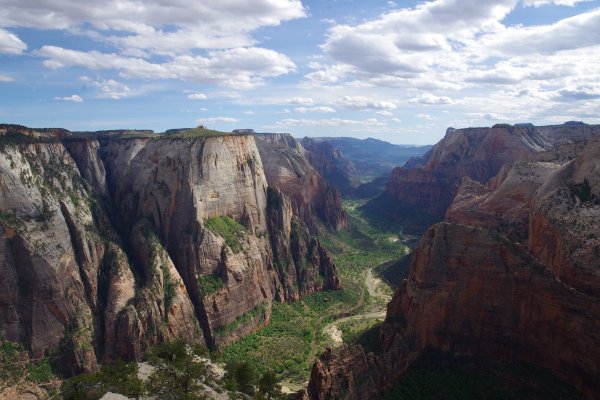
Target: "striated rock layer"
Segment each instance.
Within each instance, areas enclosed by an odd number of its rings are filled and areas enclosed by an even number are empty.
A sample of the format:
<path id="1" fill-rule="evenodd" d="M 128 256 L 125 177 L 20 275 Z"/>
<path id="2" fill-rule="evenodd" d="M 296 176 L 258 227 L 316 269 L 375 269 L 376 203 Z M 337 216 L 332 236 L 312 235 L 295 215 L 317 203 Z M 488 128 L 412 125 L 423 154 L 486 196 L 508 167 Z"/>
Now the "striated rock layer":
<path id="1" fill-rule="evenodd" d="M 265 133 L 256 135 L 258 149 L 265 169 L 265 173 L 269 186 L 276 187 L 290 199 L 293 213 L 307 226 L 312 233 L 317 233 L 319 222 L 331 229 L 338 230 L 347 226 L 347 217 L 342 208 L 340 194 L 337 189 L 329 185 L 313 167 L 309 161 L 307 153 L 302 145 L 288 133 Z"/>
<path id="2" fill-rule="evenodd" d="M 404 167 L 400 167 L 393 170 L 381 199 L 375 199 L 371 208 L 378 208 L 386 198 L 393 209 L 398 210 L 400 215 L 385 215 L 386 218 L 396 218 L 399 222 L 422 232 L 427 226 L 420 221 L 442 220 L 447 209 L 454 199 L 463 178 L 467 178 L 483 184 L 499 173 L 502 168 L 529 155 L 547 151 L 569 144 L 588 139 L 600 132 L 600 126 L 577 126 L 563 125 L 538 127 L 523 126 L 498 125 L 491 128 L 448 129 L 445 137 L 437 144 L 421 160 L 413 160 Z"/>
<path id="3" fill-rule="evenodd" d="M 447 214 L 448 223 L 438 223 L 425 232 L 414 254 L 408 279 L 399 288 L 390 304 L 381 333 L 382 355 L 366 354 L 360 346 L 325 353 L 313 368 L 309 390 L 312 399 L 340 398 L 355 399 L 376 397 L 393 384 L 427 347 L 457 355 L 478 355 L 508 361 L 518 360 L 548 368 L 592 399 L 600 398 L 600 217 L 600 135 L 576 145 L 567 145 L 534 155 L 503 169 L 485 185 L 471 179 L 464 179 L 456 197 Z"/>
<path id="4" fill-rule="evenodd" d="M 262 161 L 253 136 L 225 136 L 184 139 L 167 138 L 97 139 L 70 138 L 64 131 L 39 131 L 13 126 L 1 126 L 0 133 L 0 316 L 0 337 L 23 343 L 37 358 L 58 350 L 67 374 L 96 369 L 96 364 L 120 358 L 139 360 L 151 344 L 178 337 L 212 346 L 227 343 L 269 322 L 272 301 L 294 300 L 314 291 L 339 288 L 339 279 L 331 258 L 292 211 L 289 197 L 267 184 Z"/>

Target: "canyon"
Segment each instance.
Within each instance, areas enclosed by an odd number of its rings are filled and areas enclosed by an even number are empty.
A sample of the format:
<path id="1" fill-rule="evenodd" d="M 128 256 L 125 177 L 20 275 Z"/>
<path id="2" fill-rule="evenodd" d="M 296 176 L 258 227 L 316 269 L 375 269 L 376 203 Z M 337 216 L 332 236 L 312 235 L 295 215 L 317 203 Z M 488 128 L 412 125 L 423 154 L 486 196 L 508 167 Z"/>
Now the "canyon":
<path id="1" fill-rule="evenodd" d="M 472 128 L 458 129 L 448 128 L 445 137 L 423 156 L 409 160 L 404 166 L 395 168 L 392 172 L 386 186 L 385 192 L 365 205 L 364 209 L 376 219 L 387 219 L 411 233 L 420 234 L 433 223 L 443 219 L 446 211 L 457 193 L 463 177 L 483 184 L 498 174 L 503 166 L 510 164 L 528 155 L 551 150 L 559 146 L 584 140 L 600 132 L 600 127 L 592 125 L 557 125 L 537 127 L 525 125 L 517 126 L 498 124 L 491 128 Z"/>
<path id="2" fill-rule="evenodd" d="M 444 220 L 426 229 L 413 254 L 408 277 L 400 286 L 388 306 L 386 318 L 381 328 L 379 353 L 368 353 L 360 345 L 346 346 L 324 352 L 313 368 L 307 395 L 312 399 L 348 399 L 379 398 L 430 348 L 453 356 L 489 357 L 509 363 L 523 362 L 545 368 L 575 387 L 587 398 L 599 399 L 600 353 L 600 263 L 600 126 L 519 127 L 499 126 L 492 128 L 449 130 L 445 138 L 424 159 L 411 162 L 408 168 L 396 169 L 388 184 L 388 194 L 413 206 L 415 210 Z"/>
<path id="3" fill-rule="evenodd" d="M 320 225 L 337 230 L 346 223 L 338 193 L 320 178 L 303 158 L 302 152 L 295 154 L 294 183 L 265 156 L 271 146 L 283 146 L 291 152 L 298 150 L 293 137 L 283 135 L 267 143 L 245 134 L 216 134 L 207 131 L 159 136 L 150 132 L 122 131 L 84 135 L 56 129 L 34 129 L 13 125 L 0 125 L 0 335 L 7 340 L 19 342 L 36 358 L 57 353 L 67 376 L 97 369 L 97 365 L 120 358 L 139 361 L 151 345 L 178 338 L 215 348 L 226 344 L 268 323 L 273 301 L 293 301 L 316 291 L 341 288 L 335 264 L 314 235 Z"/>

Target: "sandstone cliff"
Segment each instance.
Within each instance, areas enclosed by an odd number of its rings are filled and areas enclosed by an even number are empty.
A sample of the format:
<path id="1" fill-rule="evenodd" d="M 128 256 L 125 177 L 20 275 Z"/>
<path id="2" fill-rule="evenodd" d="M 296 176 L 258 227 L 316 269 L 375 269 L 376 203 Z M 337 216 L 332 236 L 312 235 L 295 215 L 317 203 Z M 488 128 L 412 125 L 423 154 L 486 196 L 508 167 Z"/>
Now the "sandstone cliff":
<path id="1" fill-rule="evenodd" d="M 352 197 L 362 199 L 370 199 L 382 193 L 391 171 L 396 167 L 404 164 L 413 157 L 422 155 L 429 150 L 432 146 L 416 146 L 398 145 L 372 138 L 361 139 L 346 137 L 321 137 L 313 138 L 306 137 L 301 140 L 302 145 L 306 150 L 308 160 L 319 173 L 331 184 L 340 190 L 345 197 Z"/>
<path id="2" fill-rule="evenodd" d="M 523 361 L 549 369 L 593 399 L 600 398 L 600 335 L 600 231 L 600 183 L 598 179 L 600 167 L 600 136 L 573 144 L 559 144 L 550 151 L 532 154 L 510 166 L 504 166 L 494 178 L 484 184 L 465 177 L 447 214 L 448 223 L 436 224 L 424 233 L 414 254 L 408 279 L 401 285 L 389 305 L 380 340 L 383 351 L 381 355 L 366 354 L 360 346 L 325 353 L 313 369 L 309 391 L 313 399 L 338 398 L 357 399 L 375 397 L 392 384 L 429 347 L 456 355 L 478 355 L 508 361 Z"/>
<path id="3" fill-rule="evenodd" d="M 343 194 L 347 195 L 353 192 L 352 177 L 357 170 L 351 161 L 345 159 L 340 151 L 336 149 L 327 141 L 320 141 L 310 138 L 305 137 L 301 141 L 302 146 L 307 150 L 306 156 L 312 166 L 329 182 L 340 190 Z"/>
<path id="4" fill-rule="evenodd" d="M 68 373 L 93 370 L 98 362 L 112 361 L 117 357 L 139 360 L 150 344 L 179 337 L 211 346 L 227 343 L 268 322 L 272 300 L 293 300 L 313 291 L 339 288 L 335 266 L 327 253 L 290 211 L 290 199 L 280 193 L 273 199 L 253 135 L 184 138 L 75 138 L 60 130 L 60 135 L 13 126 L 0 132 L 0 273 L 0 336 L 23 343 L 37 357 L 58 350 Z"/>
<path id="5" fill-rule="evenodd" d="M 587 139 L 600 132 L 600 126 L 578 126 L 562 125 L 541 127 L 498 125 L 492 128 L 448 129 L 446 135 L 425 157 L 418 161 L 413 161 L 407 166 L 394 169 L 387 184 L 385 193 L 365 208 L 375 215 L 378 209 L 392 208 L 395 215 L 385 214 L 382 218 L 395 218 L 400 225 L 414 226 L 414 231 L 424 230 L 428 225 L 423 223 L 442 220 L 446 210 L 452 202 L 464 177 L 483 184 L 500 172 L 501 168 L 530 155 Z"/>
<path id="6" fill-rule="evenodd" d="M 347 217 L 342 209 L 339 191 L 326 182 L 312 165 L 307 158 L 307 153 L 301 144 L 289 134 L 281 133 L 256 134 L 258 148 L 265 169 L 265 173 L 269 186 L 276 187 L 290 199 L 293 213 L 300 218 L 313 234 L 318 232 L 319 221 L 332 230 L 339 230 L 347 225 Z"/>

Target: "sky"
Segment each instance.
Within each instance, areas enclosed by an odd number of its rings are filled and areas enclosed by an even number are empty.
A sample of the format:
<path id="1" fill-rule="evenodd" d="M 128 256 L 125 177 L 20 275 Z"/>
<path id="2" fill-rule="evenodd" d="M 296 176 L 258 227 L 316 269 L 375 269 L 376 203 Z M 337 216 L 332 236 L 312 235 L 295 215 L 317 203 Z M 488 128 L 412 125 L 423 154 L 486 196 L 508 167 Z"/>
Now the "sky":
<path id="1" fill-rule="evenodd" d="M 430 1 L 330 0 L 225 0 L 214 1 L 154 0 L 112 0 L 83 2 L 79 0 L 0 0 L 0 121 L 35 127 L 60 127 L 72 130 L 149 129 L 157 131 L 201 125 L 224 131 L 248 127 L 260 132 L 289 132 L 296 136 L 333 136 L 370 137 L 401 144 L 433 144 L 443 137 L 447 127 L 491 126 L 497 123 L 553 124 L 573 120 L 600 124 L 600 0 L 434 0 Z"/>

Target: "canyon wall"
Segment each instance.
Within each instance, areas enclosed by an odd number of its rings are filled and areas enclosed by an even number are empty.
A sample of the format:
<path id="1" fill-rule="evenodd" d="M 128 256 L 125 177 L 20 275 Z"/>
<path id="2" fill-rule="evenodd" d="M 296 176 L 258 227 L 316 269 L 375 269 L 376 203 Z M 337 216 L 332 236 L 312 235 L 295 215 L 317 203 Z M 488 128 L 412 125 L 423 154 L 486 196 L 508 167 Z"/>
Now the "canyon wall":
<path id="1" fill-rule="evenodd" d="M 498 174 L 502 168 L 527 156 L 586 140 L 600 132 L 600 125 L 562 125 L 535 127 L 527 126 L 497 125 L 491 128 L 448 129 L 444 138 L 437 144 L 421 160 L 413 160 L 404 167 L 397 168 L 392 171 L 384 193 L 365 206 L 366 210 L 376 217 L 393 219 L 415 232 L 422 232 L 432 221 L 441 221 L 454 198 L 464 177 L 483 184 Z M 382 209 L 383 215 L 376 215 Z"/>
<path id="2" fill-rule="evenodd" d="M 394 383 L 426 349 L 431 348 L 458 356 L 481 356 L 508 361 L 521 361 L 546 368 L 578 389 L 588 398 L 599 399 L 600 387 L 600 254 L 600 135 L 590 139 L 571 143 L 557 139 L 558 144 L 550 150 L 528 154 L 512 165 L 504 165 L 496 176 L 484 183 L 467 177 L 462 180 L 458 193 L 446 214 L 447 222 L 435 224 L 425 232 L 414 253 L 408 278 L 396 292 L 388 307 L 386 319 L 381 330 L 381 354 L 368 354 L 359 346 L 325 352 L 314 366 L 309 387 L 310 397 L 314 399 L 338 398 L 355 399 L 377 397 Z"/>
<path id="3" fill-rule="evenodd" d="M 340 288 L 334 262 L 292 210 L 290 198 L 268 183 L 253 135 L 230 135 L 189 138 L 113 138 L 85 139 L 70 137 L 67 131 L 57 133 L 3 125 L 0 134 L 0 244 L 0 336 L 23 343 L 37 357 L 58 351 L 69 374 L 96 369 L 96 365 L 119 357 L 138 361 L 150 345 L 177 337 L 212 346 L 226 344 L 269 322 L 272 301 L 294 300 L 314 291 Z"/>
<path id="4" fill-rule="evenodd" d="M 328 229 L 338 230 L 347 226 L 347 217 L 342 208 L 339 190 L 330 185 L 309 162 L 308 154 L 300 143 L 289 134 L 283 133 L 256 134 L 257 145 L 265 168 L 265 175 L 270 186 L 276 187 L 290 199 L 293 213 L 300 218 L 312 233 L 318 233 L 319 224 L 324 224 Z"/>

